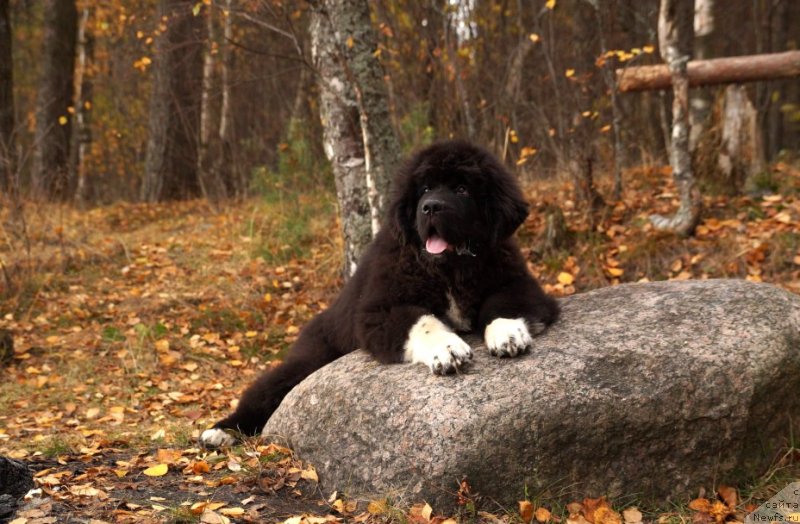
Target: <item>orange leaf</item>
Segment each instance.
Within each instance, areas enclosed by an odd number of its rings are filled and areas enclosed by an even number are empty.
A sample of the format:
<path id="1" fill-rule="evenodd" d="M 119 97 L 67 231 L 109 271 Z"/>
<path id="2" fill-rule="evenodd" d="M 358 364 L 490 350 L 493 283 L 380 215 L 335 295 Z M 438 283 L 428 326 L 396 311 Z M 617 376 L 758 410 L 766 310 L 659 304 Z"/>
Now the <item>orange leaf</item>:
<path id="1" fill-rule="evenodd" d="M 587 521 L 593 524 L 595 523 L 595 516 L 597 509 L 608 506 L 608 502 L 606 501 L 605 497 L 598 497 L 600 498 L 593 499 L 585 498 L 583 502 L 583 514 Z"/>
<path id="2" fill-rule="evenodd" d="M 699 498 L 691 501 L 688 506 L 691 510 L 707 513 L 711 510 L 711 504 L 708 499 L 703 498 Z"/>
<path id="3" fill-rule="evenodd" d="M 594 520 L 595 524 L 622 524 L 622 520 L 619 514 L 615 511 L 610 508 L 607 504 L 603 505 L 597 508 L 594 513 Z"/>
<path id="4" fill-rule="evenodd" d="M 732 510 L 736 507 L 738 500 L 737 492 L 735 488 L 729 486 L 721 485 L 718 490 L 718 495 L 727 506 Z"/>
<path id="5" fill-rule="evenodd" d="M 537 522 L 542 523 L 542 524 L 546 522 L 551 519 L 551 512 L 544 507 L 540 507 L 536 509 L 534 516 Z"/>
<path id="6" fill-rule="evenodd" d="M 526 523 L 530 523 L 534 515 L 534 509 L 533 505 L 530 501 L 524 500 L 518 502 L 519 506 L 519 512 L 521 519 Z"/>

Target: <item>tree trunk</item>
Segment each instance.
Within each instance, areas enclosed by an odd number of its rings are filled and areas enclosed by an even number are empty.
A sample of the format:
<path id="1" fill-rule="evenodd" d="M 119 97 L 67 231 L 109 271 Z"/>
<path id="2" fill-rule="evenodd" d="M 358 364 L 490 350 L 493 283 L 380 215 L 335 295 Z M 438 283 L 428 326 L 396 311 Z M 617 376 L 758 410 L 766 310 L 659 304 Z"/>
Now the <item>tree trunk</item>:
<path id="1" fill-rule="evenodd" d="M 12 32 L 9 7 L 9 0 L 0 0 L 0 192 L 5 193 L 17 188 L 14 179 L 15 164 L 14 155 L 14 131 L 15 123 L 13 89 L 12 44 Z"/>
<path id="2" fill-rule="evenodd" d="M 320 95 L 320 115 L 323 125 L 323 139 L 325 152 L 333 168 L 345 248 L 343 273 L 345 278 L 352 276 L 362 253 L 372 238 L 372 220 L 368 196 L 366 162 L 358 106 L 354 88 L 345 70 L 329 18 L 319 9 L 312 10 L 310 27 L 312 57 L 316 71 Z"/>
<path id="3" fill-rule="evenodd" d="M 74 0 L 48 0 L 45 4 L 44 37 L 42 56 L 42 66 L 36 105 L 36 119 L 32 189 L 35 196 L 39 198 L 63 200 L 70 198 L 73 194 L 75 182 L 70 176 L 70 141 L 72 126 L 72 117 L 69 110 L 73 103 L 73 86 L 78 17 Z"/>
<path id="4" fill-rule="evenodd" d="M 215 4 L 212 0 L 202 9 L 206 24 L 206 42 L 204 48 L 202 82 L 200 126 L 198 161 L 198 177 L 203 196 L 211 201 L 223 200 L 226 196 L 226 192 L 212 159 L 217 153 L 213 137 L 212 112 L 212 93 L 214 89 L 214 73 L 216 66 L 215 48 L 216 44 L 216 34 L 214 21 Z"/>
<path id="5" fill-rule="evenodd" d="M 692 61 L 687 64 L 688 82 L 690 87 L 764 80 L 770 80 L 800 76 L 800 51 L 788 51 L 780 53 L 751 55 Z M 672 79 L 671 69 L 666 65 L 630 67 L 615 71 L 620 92 L 630 92 L 655 89 L 666 89 L 670 87 Z"/>
<path id="6" fill-rule="evenodd" d="M 141 199 L 145 201 L 157 201 L 193 198 L 202 195 L 197 167 L 203 72 L 203 60 L 204 22 L 202 17 L 193 15 L 192 9 L 195 4 L 194 0 L 159 0 L 158 20 L 167 17 L 165 30 L 159 34 L 156 40 L 156 51 L 153 58 L 153 85 L 149 121 L 149 133 L 145 163 L 145 175 L 141 191 Z"/>
<path id="7" fill-rule="evenodd" d="M 767 158 L 774 160 L 784 146 L 784 114 L 780 108 L 787 103 L 786 97 L 787 91 L 783 83 L 777 82 L 767 83 L 769 90 L 769 104 L 766 114 L 766 126 Z M 789 0 L 782 0 L 773 5 L 775 10 L 774 17 L 774 28 L 772 32 L 771 45 L 771 50 L 780 50 L 789 48 L 788 36 L 791 17 L 789 11 Z"/>
<path id="8" fill-rule="evenodd" d="M 225 193 L 229 197 L 243 195 L 246 189 L 235 156 L 234 143 L 235 139 L 234 134 L 233 117 L 231 100 L 232 92 L 231 78 L 234 67 L 232 13 L 232 0 L 225 0 L 225 15 L 223 19 L 223 41 L 221 63 L 221 99 L 219 129 L 220 152 L 217 156 L 215 171 L 225 189 Z"/>
<path id="9" fill-rule="evenodd" d="M 622 166 L 624 163 L 625 150 L 622 141 L 621 130 L 622 132 L 623 115 L 610 61 L 606 61 L 602 68 L 602 72 L 604 80 L 610 92 L 614 149 L 614 180 L 613 199 L 619 201 L 622 197 Z M 594 10 L 595 18 L 599 29 L 598 33 L 601 47 L 601 56 L 605 56 L 608 51 L 604 35 L 604 27 L 602 15 L 605 6 L 601 5 L 602 0 L 596 0 L 590 2 Z"/>
<path id="10" fill-rule="evenodd" d="M 93 91 L 93 84 L 89 68 L 94 56 L 94 39 L 89 22 L 90 16 L 90 8 L 83 8 L 79 24 L 77 48 L 78 52 L 75 84 L 76 88 L 75 99 L 75 117 L 76 127 L 72 135 L 71 152 L 71 172 L 77 183 L 75 194 L 76 203 L 80 205 L 85 203 L 88 198 L 88 186 L 85 159 L 92 141 L 90 125 L 91 106 Z"/>
<path id="11" fill-rule="evenodd" d="M 376 55 L 378 49 L 376 36 L 371 24 L 368 0 L 325 0 L 325 5 L 341 51 L 345 59 L 345 69 L 355 89 L 360 116 L 366 165 L 366 177 L 371 214 L 373 234 L 377 233 L 384 215 L 384 207 L 389 194 L 392 172 L 400 160 L 400 146 L 390 118 L 388 98 L 381 65 Z"/>
<path id="12" fill-rule="evenodd" d="M 733 85 L 727 87 L 724 94 L 720 119 L 722 128 L 721 139 L 718 161 L 718 166 L 723 180 L 731 187 L 731 193 L 736 194 L 741 192 L 749 178 L 764 171 L 765 167 L 763 148 L 758 122 L 757 112 L 750 101 L 744 86 Z"/>
<path id="13" fill-rule="evenodd" d="M 672 134 L 670 157 L 674 180 L 680 194 L 680 206 L 674 217 L 666 217 L 659 215 L 652 215 L 650 219 L 656 229 L 668 231 L 684 236 L 692 235 L 699 221 L 702 201 L 696 186 L 692 168 L 689 147 L 689 113 L 688 109 L 689 81 L 687 73 L 687 64 L 690 58 L 694 4 L 694 0 L 661 0 L 659 19 L 659 45 L 662 59 L 666 61 L 669 67 L 674 92 Z"/>
<path id="14" fill-rule="evenodd" d="M 699 60 L 711 59 L 711 43 L 715 27 L 714 16 L 714 0 L 695 0 L 696 4 L 694 16 L 694 59 Z M 691 151 L 695 151 L 699 141 L 705 130 L 711 111 L 713 100 L 711 92 L 707 89 L 699 88 L 691 92 L 689 108 L 690 130 L 689 145 Z"/>

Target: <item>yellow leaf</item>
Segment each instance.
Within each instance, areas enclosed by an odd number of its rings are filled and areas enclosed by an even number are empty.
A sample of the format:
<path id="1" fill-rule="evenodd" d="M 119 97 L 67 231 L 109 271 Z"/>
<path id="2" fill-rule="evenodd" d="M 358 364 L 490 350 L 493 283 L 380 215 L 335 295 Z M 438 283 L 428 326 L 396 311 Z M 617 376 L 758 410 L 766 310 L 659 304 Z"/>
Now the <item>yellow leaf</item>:
<path id="1" fill-rule="evenodd" d="M 156 477 L 164 476 L 168 471 L 169 468 L 167 464 L 163 463 L 148 468 L 143 471 L 143 474 L 147 476 Z"/>
<path id="2" fill-rule="evenodd" d="M 352 49 L 354 46 L 354 41 L 351 35 L 350 37 L 348 37 L 346 41 L 346 46 L 349 48 L 347 49 Z"/>
<path id="3" fill-rule="evenodd" d="M 629 507 L 622 512 L 625 524 L 641 524 L 643 516 L 641 512 L 635 507 Z"/>
<path id="4" fill-rule="evenodd" d="M 307 466 L 309 467 L 301 472 L 301 478 L 306 480 L 310 480 L 315 482 L 319 482 L 318 476 L 315 470 L 312 466 Z"/>
<path id="5" fill-rule="evenodd" d="M 601 133 L 605 133 L 610 131 L 611 130 L 611 126 L 610 124 L 602 127 L 600 130 Z"/>
<path id="6" fill-rule="evenodd" d="M 374 500 L 369 503 L 367 508 L 367 512 L 373 515 L 381 515 L 387 513 L 388 509 L 387 505 L 385 500 Z"/>
<path id="7" fill-rule="evenodd" d="M 421 516 L 426 520 L 430 521 L 432 514 L 433 510 L 431 506 L 427 503 L 426 503 L 421 512 Z"/>
<path id="8" fill-rule="evenodd" d="M 653 45 L 649 45 L 649 44 L 642 47 L 642 50 L 644 53 L 651 54 L 653 53 L 655 49 Z"/>
<path id="9" fill-rule="evenodd" d="M 225 508 L 220 510 L 221 514 L 232 517 L 239 517 L 245 514 L 245 510 L 240 507 L 234 507 L 232 508 Z"/>
<path id="10" fill-rule="evenodd" d="M 531 33 L 528 37 L 531 42 L 536 43 L 540 40 L 540 36 L 539 35 L 535 33 Z"/>
<path id="11" fill-rule="evenodd" d="M 567 272 L 561 272 L 557 277 L 558 282 L 564 285 L 569 285 L 573 284 L 574 280 L 574 276 L 571 274 Z"/>
<path id="12" fill-rule="evenodd" d="M 63 116 L 59 116 L 58 120 L 59 124 L 63 126 L 67 124 L 68 122 L 68 120 L 66 116 L 62 115 Z"/>
<path id="13" fill-rule="evenodd" d="M 571 68 L 566 70 L 565 75 L 568 78 L 570 78 L 574 76 L 575 74 L 575 69 L 574 69 Z"/>
<path id="14" fill-rule="evenodd" d="M 550 520 L 551 516 L 551 512 L 544 507 L 540 507 L 536 509 L 534 516 L 537 521 L 542 524 Z"/>
<path id="15" fill-rule="evenodd" d="M 545 5 L 547 9 L 553 10 L 555 8 L 556 4 L 556 0 L 547 0 Z"/>
<path id="16" fill-rule="evenodd" d="M 618 277 L 624 274 L 624 270 L 622 268 L 614 267 L 607 267 L 606 270 L 610 275 L 614 277 Z"/>

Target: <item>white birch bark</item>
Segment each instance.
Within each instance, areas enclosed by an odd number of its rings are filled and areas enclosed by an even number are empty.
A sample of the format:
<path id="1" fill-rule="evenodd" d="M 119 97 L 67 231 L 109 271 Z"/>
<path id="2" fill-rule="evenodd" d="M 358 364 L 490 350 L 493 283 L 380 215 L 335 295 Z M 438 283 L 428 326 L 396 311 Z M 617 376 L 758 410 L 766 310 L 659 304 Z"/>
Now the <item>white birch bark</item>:
<path id="1" fill-rule="evenodd" d="M 377 38 L 371 24 L 368 0 L 326 0 L 324 4 L 340 50 L 345 59 L 343 63 L 344 70 L 355 91 L 359 111 L 366 168 L 366 177 L 371 215 L 371 225 L 373 234 L 377 233 L 383 218 L 385 204 L 390 191 L 391 177 L 400 160 L 400 147 L 390 116 L 388 96 L 383 71 L 377 56 Z"/>
<path id="2" fill-rule="evenodd" d="M 674 98 L 672 109 L 673 117 L 671 138 L 670 159 L 674 180 L 679 192 L 680 200 L 679 208 L 673 216 L 651 215 L 650 220 L 654 227 L 659 230 L 669 231 L 684 236 L 691 235 L 699 222 L 702 200 L 696 185 L 692 169 L 689 147 L 689 93 L 687 67 L 690 57 L 690 49 L 692 38 L 692 27 L 694 8 L 694 0 L 661 0 L 658 26 L 660 51 L 663 60 L 668 64 L 672 80 Z"/>
<path id="3" fill-rule="evenodd" d="M 316 70 L 320 96 L 320 117 L 322 122 L 324 150 L 333 168 L 344 241 L 344 275 L 347 279 L 354 274 L 359 258 L 371 240 L 373 232 L 371 208 L 368 196 L 366 155 L 355 91 L 345 70 L 329 18 L 320 9 L 313 9 L 311 15 L 311 43 L 312 59 Z"/>

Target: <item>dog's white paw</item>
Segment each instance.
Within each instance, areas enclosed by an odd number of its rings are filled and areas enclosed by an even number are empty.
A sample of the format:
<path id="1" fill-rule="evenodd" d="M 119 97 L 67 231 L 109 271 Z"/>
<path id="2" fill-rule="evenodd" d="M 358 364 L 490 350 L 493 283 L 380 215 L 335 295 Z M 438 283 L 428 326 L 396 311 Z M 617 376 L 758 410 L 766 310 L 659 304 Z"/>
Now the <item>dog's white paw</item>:
<path id="1" fill-rule="evenodd" d="M 405 362 L 422 363 L 428 366 L 433 373 L 443 375 L 457 371 L 464 364 L 473 358 L 472 349 L 468 344 L 433 315 L 423 315 L 412 327 L 405 345 Z"/>
<path id="2" fill-rule="evenodd" d="M 209 448 L 216 448 L 233 445 L 237 440 L 222 429 L 216 428 L 212 428 L 204 431 L 200 436 L 200 441 L 203 446 Z"/>
<path id="3" fill-rule="evenodd" d="M 531 334 L 526 323 L 523 318 L 515 319 L 497 318 L 486 327 L 484 337 L 486 345 L 491 355 L 503 357 L 514 357 L 529 351 L 533 343 Z M 536 325 L 533 330 L 537 335 L 544 329 Z"/>

